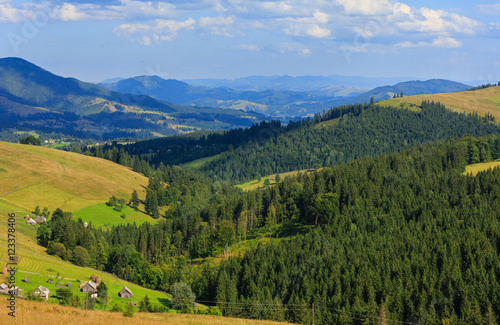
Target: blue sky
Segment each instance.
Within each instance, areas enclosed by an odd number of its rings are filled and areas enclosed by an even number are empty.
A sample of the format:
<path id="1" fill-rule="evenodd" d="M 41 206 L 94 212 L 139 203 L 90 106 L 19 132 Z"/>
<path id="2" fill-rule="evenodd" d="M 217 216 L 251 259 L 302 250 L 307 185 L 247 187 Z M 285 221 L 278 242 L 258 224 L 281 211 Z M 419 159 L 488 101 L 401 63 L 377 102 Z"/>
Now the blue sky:
<path id="1" fill-rule="evenodd" d="M 0 57 L 14 56 L 23 58 L 58 74 L 87 81 L 97 82 L 107 78 L 154 74 L 166 78 L 184 79 L 193 78 L 234 78 L 253 75 L 328 75 L 333 74 L 378 77 L 407 76 L 421 79 L 446 78 L 459 81 L 486 80 L 500 81 L 500 3 L 487 0 L 472 1 L 388 0 L 298 0 L 282 1 L 217 0 L 155 1 L 124 0 L 32 1 L 0 0 Z"/>

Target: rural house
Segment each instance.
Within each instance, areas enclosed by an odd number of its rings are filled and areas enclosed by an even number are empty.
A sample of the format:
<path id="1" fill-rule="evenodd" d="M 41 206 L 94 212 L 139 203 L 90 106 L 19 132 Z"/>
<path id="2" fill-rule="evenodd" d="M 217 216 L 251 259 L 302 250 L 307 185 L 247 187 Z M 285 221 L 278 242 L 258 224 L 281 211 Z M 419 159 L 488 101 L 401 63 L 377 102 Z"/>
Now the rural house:
<path id="1" fill-rule="evenodd" d="M 36 221 L 31 218 L 29 218 L 27 222 L 28 225 L 33 225 L 37 223 Z"/>
<path id="2" fill-rule="evenodd" d="M 82 285 L 80 288 L 82 292 L 86 292 L 95 293 L 97 292 L 97 285 L 93 282 L 91 280 L 83 284 Z"/>
<path id="3" fill-rule="evenodd" d="M 0 283 L 0 294 L 7 294 L 8 290 L 8 285 L 6 283 L 2 283 L 1 285 Z"/>
<path id="4" fill-rule="evenodd" d="M 133 295 L 132 291 L 128 288 L 127 287 L 126 285 L 119 293 L 119 296 L 122 298 L 131 298 Z"/>
<path id="5" fill-rule="evenodd" d="M 34 295 L 40 296 L 46 300 L 48 300 L 50 292 L 51 291 L 47 288 L 40 285 L 40 286 L 35 289 L 34 291 Z"/>

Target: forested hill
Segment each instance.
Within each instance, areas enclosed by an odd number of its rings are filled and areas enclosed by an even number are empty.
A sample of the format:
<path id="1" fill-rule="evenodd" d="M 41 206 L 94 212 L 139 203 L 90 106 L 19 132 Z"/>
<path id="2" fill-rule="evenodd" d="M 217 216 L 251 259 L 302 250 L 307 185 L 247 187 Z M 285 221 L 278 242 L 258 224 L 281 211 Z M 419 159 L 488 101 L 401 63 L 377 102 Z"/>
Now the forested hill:
<path id="1" fill-rule="evenodd" d="M 257 247 L 241 257 L 230 257 L 218 270 L 213 294 L 225 315 L 278 319 L 310 325 L 313 303 L 315 324 L 360 324 L 375 323 L 383 317 L 387 324 L 496 324 L 500 310 L 500 218 L 500 168 L 480 173 L 476 176 L 463 175 L 464 166 L 483 155 L 487 159 L 500 159 L 500 140 L 499 136 L 480 139 L 459 139 L 417 147 L 404 152 L 353 162 L 347 165 L 324 169 L 318 173 L 282 182 L 263 196 L 270 196 L 273 207 L 278 211 L 297 205 L 301 218 L 317 221 L 320 227 L 304 236 L 298 236 L 292 240 Z"/>
<path id="2" fill-rule="evenodd" d="M 329 111 L 321 118 L 306 122 L 296 128 L 261 142 L 251 142 L 234 150 L 224 152 L 217 158 L 201 166 L 201 171 L 214 179 L 237 183 L 271 174 L 317 167 L 330 166 L 365 157 L 403 150 L 419 144 L 462 136 L 468 134 L 475 136 L 500 133 L 500 127 L 490 121 L 491 117 L 480 117 L 476 115 L 454 113 L 437 103 L 424 102 L 420 111 L 414 111 L 369 105 L 365 106 L 359 105 L 340 118 L 329 120 Z"/>
<path id="3" fill-rule="evenodd" d="M 161 163 L 168 165 L 179 164 L 200 158 L 219 155 L 200 167 L 200 171 L 215 180 L 239 183 L 270 174 L 334 165 L 365 157 L 403 150 L 419 144 L 462 136 L 466 134 L 477 136 L 500 133 L 500 127 L 495 122 L 492 116 L 481 117 L 475 114 L 456 113 L 447 110 L 442 104 L 424 101 L 412 110 L 381 107 L 373 104 L 365 105 L 352 105 L 336 107 L 314 117 L 290 123 L 285 127 L 278 122 L 262 122 L 247 129 L 238 129 L 216 133 L 199 133 L 138 142 L 120 147 L 130 154 L 147 157 L 152 164 L 157 165 Z M 109 150 L 113 147 L 107 146 L 103 150 Z"/>
<path id="4" fill-rule="evenodd" d="M 84 228 L 83 223 L 71 219 L 71 213 L 55 212 L 48 225 L 39 228 L 38 241 L 54 254 L 55 242 L 71 250 L 80 245 L 95 254 L 95 245 L 88 238 L 98 239 L 109 258 L 100 264 L 103 269 L 120 277 L 156 289 L 166 290 L 177 281 L 188 281 L 200 302 L 217 304 L 224 315 L 260 319 L 269 319 L 310 324 L 314 306 L 315 324 L 367 324 L 381 317 L 391 324 L 405 322 L 413 324 L 495 324 L 500 311 L 500 219 L 500 168 L 472 175 L 462 175 L 467 164 L 500 159 L 500 135 L 478 138 L 467 137 L 423 145 L 405 151 L 360 160 L 283 180 L 279 184 L 260 191 L 244 192 L 229 186 L 218 186 L 181 169 L 162 166 L 152 173 L 148 187 L 149 196 L 169 207 L 161 221 L 156 224 L 122 225 L 108 229 Z M 195 270 L 186 258 L 214 257 L 240 244 L 247 243 L 252 240 L 245 253 L 223 259 L 221 264 L 206 263 Z"/>

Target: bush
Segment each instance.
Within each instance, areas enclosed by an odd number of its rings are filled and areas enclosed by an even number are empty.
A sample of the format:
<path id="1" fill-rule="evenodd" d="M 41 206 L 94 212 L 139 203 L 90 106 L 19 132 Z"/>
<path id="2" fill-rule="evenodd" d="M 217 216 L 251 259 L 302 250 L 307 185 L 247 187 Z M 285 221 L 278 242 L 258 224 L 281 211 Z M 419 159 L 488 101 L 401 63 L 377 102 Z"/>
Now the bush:
<path id="1" fill-rule="evenodd" d="M 128 303 L 126 307 L 125 306 L 125 310 L 123 310 L 123 316 L 128 317 L 133 317 L 134 313 L 133 307 L 131 303 Z"/>
<path id="2" fill-rule="evenodd" d="M 123 310 L 122 306 L 117 303 L 115 303 L 112 307 L 110 311 L 113 312 L 123 312 Z"/>
<path id="3" fill-rule="evenodd" d="M 173 297 L 172 302 L 174 308 L 182 312 L 189 313 L 194 305 L 194 301 L 196 298 L 195 294 L 192 292 L 191 287 L 186 283 L 182 282 L 178 282 L 173 284 L 170 291 Z"/>
<path id="4" fill-rule="evenodd" d="M 72 301 L 73 295 L 70 288 L 58 288 L 56 291 L 57 296 L 61 298 L 61 299 L 60 303 L 63 305 L 70 305 Z"/>

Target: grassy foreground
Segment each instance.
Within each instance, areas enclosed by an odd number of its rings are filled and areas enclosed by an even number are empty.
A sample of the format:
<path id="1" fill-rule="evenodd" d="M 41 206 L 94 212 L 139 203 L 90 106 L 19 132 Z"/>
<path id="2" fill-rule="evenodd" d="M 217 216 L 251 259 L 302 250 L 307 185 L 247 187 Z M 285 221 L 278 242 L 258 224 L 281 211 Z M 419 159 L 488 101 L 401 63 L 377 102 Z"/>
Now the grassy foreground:
<path id="1" fill-rule="evenodd" d="M 279 322 L 240 319 L 201 315 L 181 314 L 170 314 L 135 313 L 133 318 L 124 317 L 121 313 L 116 313 L 96 311 L 87 311 L 75 308 L 55 305 L 41 302 L 35 302 L 18 299 L 16 302 L 16 315 L 15 320 L 6 314 L 9 312 L 5 304 L 1 304 L 0 311 L 1 314 L 0 319 L 10 324 L 48 324 L 52 325 L 61 324 L 71 324 L 75 325 L 90 324 L 95 325 L 100 324 L 113 325 L 132 324 L 137 325 L 170 324 L 193 325 L 197 324 L 204 325 L 248 325 L 252 324 L 261 325 L 284 324 Z"/>

